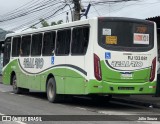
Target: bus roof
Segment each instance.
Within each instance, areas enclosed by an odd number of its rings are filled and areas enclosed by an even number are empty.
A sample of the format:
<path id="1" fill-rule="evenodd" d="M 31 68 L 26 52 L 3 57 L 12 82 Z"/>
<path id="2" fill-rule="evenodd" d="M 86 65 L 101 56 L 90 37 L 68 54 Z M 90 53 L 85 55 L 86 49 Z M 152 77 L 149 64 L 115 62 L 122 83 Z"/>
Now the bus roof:
<path id="1" fill-rule="evenodd" d="M 11 33 L 6 35 L 6 37 L 16 36 L 28 34 L 40 32 L 45 32 L 46 30 L 46 32 L 51 30 L 64 28 L 78 26 L 78 25 L 82 25 L 89 24 L 89 20 L 90 20 L 92 19 L 87 19 L 85 20 L 77 21 L 66 23 L 61 24 L 52 26 L 45 27 L 31 30 L 27 31 L 20 32 L 16 33 Z M 95 17 L 94 19 L 96 19 Z"/>
<path id="2" fill-rule="evenodd" d="M 7 37 L 16 36 L 29 34 L 34 33 L 42 32 L 59 29 L 64 28 L 78 26 L 82 25 L 89 24 L 90 19 L 91 20 L 102 19 L 106 19 L 108 18 L 113 19 L 117 19 L 132 20 L 136 20 L 134 21 L 139 20 L 140 22 L 140 20 L 142 21 L 151 22 L 151 21 L 140 19 L 133 18 L 121 17 L 94 17 L 94 18 L 83 20 L 77 21 L 66 23 L 61 24 L 52 26 L 45 27 L 36 29 L 31 29 L 33 30 L 26 31 L 15 33 L 10 33 L 5 36 Z"/>

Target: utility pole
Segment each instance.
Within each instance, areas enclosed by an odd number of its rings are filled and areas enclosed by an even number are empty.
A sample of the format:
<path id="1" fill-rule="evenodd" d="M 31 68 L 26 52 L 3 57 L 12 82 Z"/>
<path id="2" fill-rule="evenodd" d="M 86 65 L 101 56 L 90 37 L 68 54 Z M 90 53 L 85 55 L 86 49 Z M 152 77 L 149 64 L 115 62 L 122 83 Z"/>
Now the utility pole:
<path id="1" fill-rule="evenodd" d="M 73 21 L 81 20 L 80 19 L 80 12 L 81 8 L 80 4 L 80 0 L 73 0 L 74 7 L 73 16 Z"/>

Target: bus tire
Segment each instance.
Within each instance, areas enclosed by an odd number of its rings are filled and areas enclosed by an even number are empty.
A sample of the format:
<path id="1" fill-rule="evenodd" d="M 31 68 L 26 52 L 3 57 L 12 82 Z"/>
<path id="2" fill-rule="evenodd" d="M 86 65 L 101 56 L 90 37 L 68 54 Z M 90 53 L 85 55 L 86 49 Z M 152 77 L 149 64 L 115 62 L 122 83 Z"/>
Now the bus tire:
<path id="1" fill-rule="evenodd" d="M 49 102 L 54 103 L 58 102 L 58 96 L 56 92 L 56 83 L 53 77 L 49 79 L 47 83 L 47 97 Z"/>
<path id="2" fill-rule="evenodd" d="M 13 91 L 16 95 L 17 94 L 21 93 L 21 88 L 17 87 L 17 83 L 16 76 L 15 74 L 12 79 L 12 83 Z"/>

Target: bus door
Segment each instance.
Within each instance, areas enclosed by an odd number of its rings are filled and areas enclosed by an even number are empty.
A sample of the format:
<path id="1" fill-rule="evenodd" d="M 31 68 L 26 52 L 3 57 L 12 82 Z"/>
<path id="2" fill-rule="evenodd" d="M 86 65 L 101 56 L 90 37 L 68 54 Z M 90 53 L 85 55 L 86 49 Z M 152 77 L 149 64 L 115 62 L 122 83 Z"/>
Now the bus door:
<path id="1" fill-rule="evenodd" d="M 11 39 L 9 36 L 5 41 L 4 45 L 4 49 L 3 62 L 3 67 L 7 65 L 9 63 L 10 59 L 11 44 Z M 3 71 L 3 83 L 8 84 L 10 83 L 9 79 L 5 78 L 4 77 L 10 77 L 10 70 L 8 69 L 6 69 Z"/>
<path id="2" fill-rule="evenodd" d="M 10 62 L 10 58 L 11 44 L 11 37 L 8 37 L 5 41 L 4 50 L 3 63 L 3 68 L 7 63 L 8 65 L 9 60 Z"/>
<path id="3" fill-rule="evenodd" d="M 4 42 L 0 42 L 0 74 L 2 74 L 3 62 L 3 58 L 4 46 Z"/>
<path id="4" fill-rule="evenodd" d="M 85 57 L 88 45 L 89 37 L 89 26 L 83 26 L 81 27 L 76 27 L 72 29 L 72 35 L 71 50 L 71 54 L 68 56 L 66 56 L 66 64 L 68 67 L 66 71 L 67 76 L 65 82 L 65 92 L 68 94 L 84 94 L 85 92 L 85 82 L 84 82 L 86 74 L 85 67 Z"/>
<path id="5" fill-rule="evenodd" d="M 53 64 L 54 64 L 56 68 L 57 66 L 57 71 L 55 71 L 55 75 L 54 73 L 56 80 L 57 83 L 58 81 L 57 86 L 57 87 L 61 87 L 62 88 L 58 88 L 57 92 L 64 94 L 64 90 L 66 77 L 66 56 L 70 55 L 69 54 L 69 49 L 71 37 L 71 29 L 62 29 L 64 30 L 59 30 L 57 31 L 56 44 L 55 54 L 55 58 L 51 60 L 54 60 Z"/>

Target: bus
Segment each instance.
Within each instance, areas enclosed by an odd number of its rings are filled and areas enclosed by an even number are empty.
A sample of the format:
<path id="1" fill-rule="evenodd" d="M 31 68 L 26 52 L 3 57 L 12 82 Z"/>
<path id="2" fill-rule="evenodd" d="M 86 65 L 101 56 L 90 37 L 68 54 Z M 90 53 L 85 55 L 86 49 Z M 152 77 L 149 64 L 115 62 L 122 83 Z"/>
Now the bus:
<path id="1" fill-rule="evenodd" d="M 119 94 L 125 95 L 138 94 L 155 94 L 156 89 L 157 69 L 157 43 L 156 24 L 150 21 L 138 19 L 119 17 L 95 17 L 95 18 L 72 22 L 64 24 L 31 30 L 18 33 L 13 33 L 6 36 L 4 47 L 3 76 L 3 83 L 7 85 L 12 85 L 14 93 L 18 94 L 24 91 L 34 90 L 46 92 L 49 102 L 57 102 L 61 95 L 81 95 L 94 97 L 101 96 L 109 96 L 105 98 L 111 98 L 112 95 Z"/>

